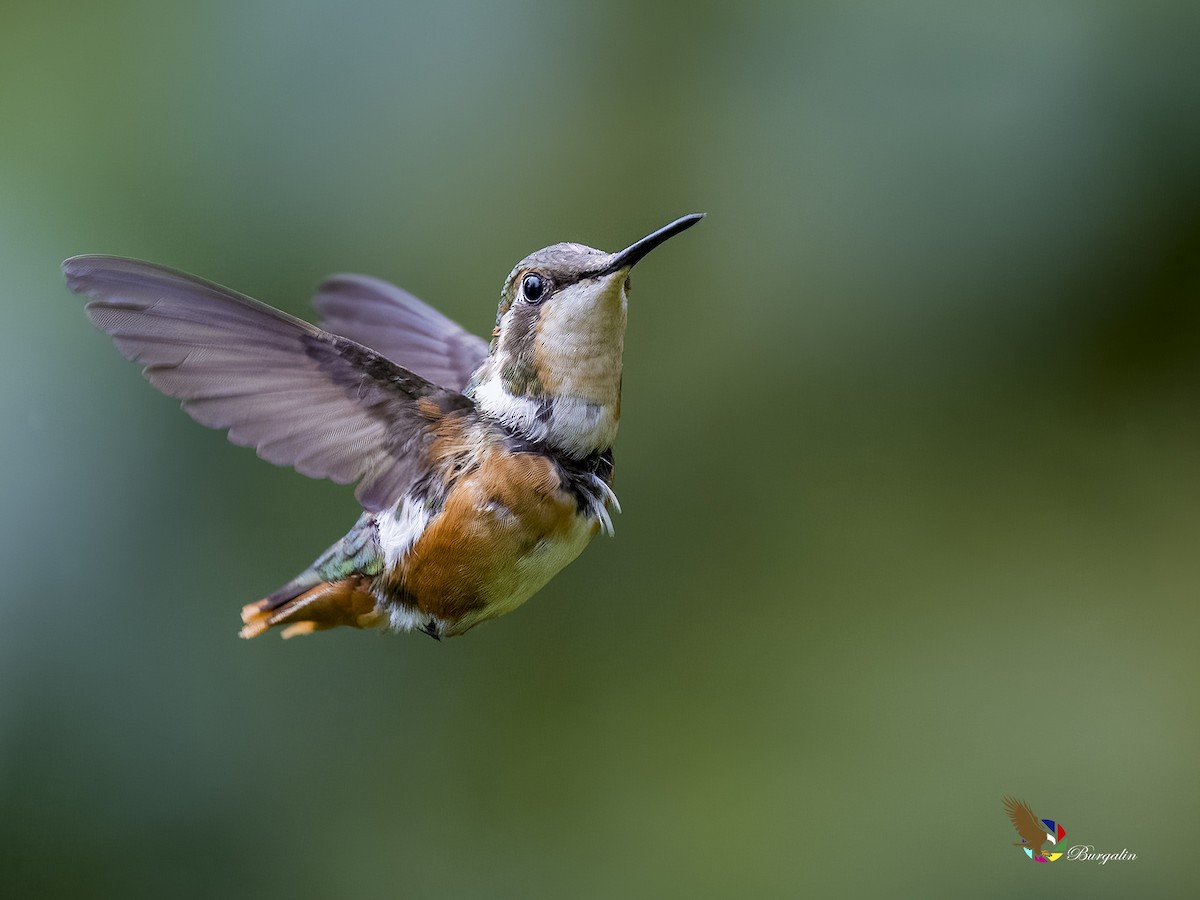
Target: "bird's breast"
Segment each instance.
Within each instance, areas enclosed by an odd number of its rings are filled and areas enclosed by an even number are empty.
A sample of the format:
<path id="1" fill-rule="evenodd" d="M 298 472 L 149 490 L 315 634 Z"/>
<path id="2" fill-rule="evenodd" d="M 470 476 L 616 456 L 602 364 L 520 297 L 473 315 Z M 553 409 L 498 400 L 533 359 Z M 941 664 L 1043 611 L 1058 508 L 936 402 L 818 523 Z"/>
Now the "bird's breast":
<path id="1" fill-rule="evenodd" d="M 385 577 L 390 593 L 409 618 L 432 617 L 439 621 L 446 634 L 459 634 L 480 622 L 515 609 L 580 554 L 599 528 L 598 519 L 565 487 L 560 473 L 551 459 L 536 453 L 511 453 L 498 446 L 483 454 L 478 465 L 453 480 L 440 511 L 433 515 L 389 568 Z"/>

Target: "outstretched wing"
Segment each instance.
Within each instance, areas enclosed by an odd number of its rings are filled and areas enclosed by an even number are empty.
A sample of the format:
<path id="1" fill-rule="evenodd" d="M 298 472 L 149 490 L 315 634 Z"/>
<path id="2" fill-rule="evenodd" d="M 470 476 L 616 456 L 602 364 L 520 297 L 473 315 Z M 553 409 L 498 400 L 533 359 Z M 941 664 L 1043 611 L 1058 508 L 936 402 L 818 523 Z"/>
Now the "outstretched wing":
<path id="1" fill-rule="evenodd" d="M 145 366 L 143 374 L 159 391 L 182 400 L 184 410 L 201 424 L 227 430 L 232 443 L 254 447 L 259 455 L 272 463 L 291 466 L 307 476 L 328 478 L 339 483 L 359 482 L 356 495 L 369 512 L 387 508 L 403 495 L 420 472 L 435 422 L 448 412 L 470 409 L 470 401 L 390 362 L 376 352 L 213 283 L 161 266 L 118 257 L 80 256 L 63 263 L 69 289 L 93 298 L 86 308 L 93 322 L 112 337 L 122 355 Z"/>
<path id="2" fill-rule="evenodd" d="M 459 391 L 465 387 L 471 375 L 488 355 L 488 343 L 400 288 L 381 280 L 361 275 L 343 274 L 334 276 L 321 285 L 314 300 L 323 328 L 372 348 L 394 362 L 441 386 Z"/>
<path id="3" fill-rule="evenodd" d="M 1031 844 L 1041 844 L 1046 840 L 1047 832 L 1029 806 L 1023 802 L 1011 797 L 1004 797 L 1004 803 L 1006 811 L 1016 830 L 1024 842 Z"/>

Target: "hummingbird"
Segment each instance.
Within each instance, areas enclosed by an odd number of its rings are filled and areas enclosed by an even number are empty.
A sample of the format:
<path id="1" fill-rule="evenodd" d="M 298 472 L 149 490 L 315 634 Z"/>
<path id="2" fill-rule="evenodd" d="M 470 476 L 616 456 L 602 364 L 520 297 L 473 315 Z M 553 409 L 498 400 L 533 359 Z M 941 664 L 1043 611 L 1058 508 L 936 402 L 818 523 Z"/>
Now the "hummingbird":
<path id="1" fill-rule="evenodd" d="M 612 514 L 621 511 L 613 487 L 613 445 L 618 431 L 630 271 L 648 252 L 700 221 L 701 213 L 681 217 L 614 254 L 575 243 L 557 243 L 522 258 L 505 280 L 490 342 L 483 340 L 400 288 L 372 277 L 344 274 L 325 280 L 314 299 L 320 327 L 212 282 L 157 264 L 113 256 L 76 256 L 62 264 L 68 288 L 89 298 L 87 315 L 127 359 L 142 365 L 145 378 L 203 425 L 227 431 L 229 440 L 305 475 L 355 485 L 363 513 L 347 534 L 280 589 L 242 608 L 240 637 L 251 638 L 278 626 L 285 638 L 343 626 L 451 637 L 519 607 L 578 555 L 598 532 L 613 533 Z"/>

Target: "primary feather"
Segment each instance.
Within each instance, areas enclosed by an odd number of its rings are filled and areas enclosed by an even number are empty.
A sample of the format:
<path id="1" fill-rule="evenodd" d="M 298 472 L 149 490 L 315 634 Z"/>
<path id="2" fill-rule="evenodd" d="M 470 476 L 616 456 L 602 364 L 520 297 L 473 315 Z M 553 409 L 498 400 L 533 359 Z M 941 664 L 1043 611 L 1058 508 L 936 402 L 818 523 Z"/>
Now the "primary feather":
<path id="1" fill-rule="evenodd" d="M 144 365 L 143 374 L 159 391 L 182 400 L 184 409 L 201 424 L 227 430 L 231 442 L 255 448 L 262 459 L 340 483 L 358 482 L 357 495 L 364 508 L 374 512 L 391 507 L 403 496 L 421 470 L 424 451 L 434 439 L 429 426 L 445 410 L 472 406 L 465 396 L 432 383 L 351 339 L 330 333 L 214 283 L 166 267 L 118 257 L 82 256 L 66 261 L 64 270 L 70 289 L 93 298 L 86 309 L 94 324 L 111 336 L 124 357 Z"/>

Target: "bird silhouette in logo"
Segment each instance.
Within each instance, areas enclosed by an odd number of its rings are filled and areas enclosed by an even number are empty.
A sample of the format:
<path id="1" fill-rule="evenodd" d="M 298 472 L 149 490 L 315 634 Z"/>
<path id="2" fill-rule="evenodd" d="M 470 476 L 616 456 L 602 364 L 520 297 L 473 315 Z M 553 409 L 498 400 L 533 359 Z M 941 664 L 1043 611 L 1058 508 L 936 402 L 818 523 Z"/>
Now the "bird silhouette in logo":
<path id="1" fill-rule="evenodd" d="M 1036 862 L 1050 862 L 1042 848 L 1047 842 L 1056 843 L 1057 837 L 1049 833 L 1043 823 L 1034 813 L 1029 805 L 1012 797 L 1004 797 L 1004 803 L 1007 814 L 1022 840 L 1014 845 L 1026 850 Z"/>

